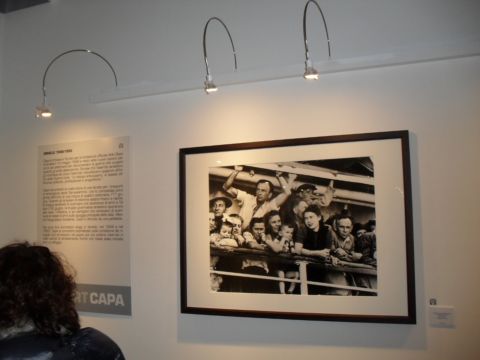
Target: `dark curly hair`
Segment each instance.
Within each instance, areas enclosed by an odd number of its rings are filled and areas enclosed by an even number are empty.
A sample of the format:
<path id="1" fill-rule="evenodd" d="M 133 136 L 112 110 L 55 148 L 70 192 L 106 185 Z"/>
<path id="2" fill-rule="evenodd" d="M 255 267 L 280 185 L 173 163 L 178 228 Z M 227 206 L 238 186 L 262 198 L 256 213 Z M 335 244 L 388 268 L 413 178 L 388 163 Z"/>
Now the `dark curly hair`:
<path id="1" fill-rule="evenodd" d="M 75 308 L 75 292 L 76 288 L 73 271 L 68 264 L 63 262 L 59 256 L 51 252 L 47 247 L 31 245 L 27 242 L 10 244 L 0 249 L 0 330 L 20 325 L 23 321 L 31 320 L 35 326 L 35 331 L 41 334 L 52 336 L 58 335 L 67 331 L 72 333 L 77 331 L 80 327 L 78 314 Z"/>

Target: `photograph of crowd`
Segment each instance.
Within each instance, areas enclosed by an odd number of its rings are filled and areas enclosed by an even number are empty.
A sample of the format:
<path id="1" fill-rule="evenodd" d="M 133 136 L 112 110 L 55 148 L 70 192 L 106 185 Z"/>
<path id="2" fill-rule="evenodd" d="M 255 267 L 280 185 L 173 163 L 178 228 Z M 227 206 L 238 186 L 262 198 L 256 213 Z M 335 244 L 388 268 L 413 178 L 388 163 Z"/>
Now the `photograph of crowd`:
<path id="1" fill-rule="evenodd" d="M 377 296 L 377 252 L 375 207 L 374 164 L 370 157 L 250 164 L 209 168 L 209 189 L 210 291 L 226 292 L 265 293 L 293 295 Z"/>

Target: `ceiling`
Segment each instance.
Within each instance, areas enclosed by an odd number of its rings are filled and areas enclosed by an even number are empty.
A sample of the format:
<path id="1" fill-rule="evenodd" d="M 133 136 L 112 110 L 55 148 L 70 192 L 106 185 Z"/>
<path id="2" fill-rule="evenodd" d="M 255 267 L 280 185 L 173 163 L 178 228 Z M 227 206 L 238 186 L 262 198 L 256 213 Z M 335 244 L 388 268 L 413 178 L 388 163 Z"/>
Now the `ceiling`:
<path id="1" fill-rule="evenodd" d="M 49 2 L 51 0 L 0 0 L 0 13 L 8 13 L 37 5 Z"/>

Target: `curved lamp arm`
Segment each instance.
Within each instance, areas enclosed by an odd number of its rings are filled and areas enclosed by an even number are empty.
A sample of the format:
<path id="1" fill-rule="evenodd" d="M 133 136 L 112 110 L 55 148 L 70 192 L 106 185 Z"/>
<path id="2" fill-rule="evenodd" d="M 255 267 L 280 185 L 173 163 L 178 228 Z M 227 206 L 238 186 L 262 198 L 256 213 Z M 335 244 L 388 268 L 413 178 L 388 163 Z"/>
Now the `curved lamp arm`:
<path id="1" fill-rule="evenodd" d="M 203 37 L 203 52 L 206 71 L 205 91 L 208 93 L 218 90 L 213 81 L 208 63 L 206 44 L 206 40 L 207 28 L 211 21 L 215 20 L 219 22 L 225 29 L 229 38 L 232 48 L 234 60 L 234 69 L 237 70 L 237 60 L 236 53 L 232 37 L 227 26 L 220 18 L 216 17 L 211 17 L 206 23 L 204 28 Z"/>
<path id="2" fill-rule="evenodd" d="M 315 70 L 310 59 L 307 36 L 306 25 L 306 20 L 308 7 L 311 3 L 315 4 L 319 11 L 321 15 L 323 22 L 327 40 L 328 52 L 328 58 L 331 59 L 331 51 L 330 40 L 327 26 L 324 14 L 316 0 L 308 0 L 305 6 L 303 16 L 303 32 L 305 51 L 305 72 L 304 77 L 307 79 L 318 79 L 318 71 Z"/>
<path id="3" fill-rule="evenodd" d="M 52 115 L 51 111 L 47 108 L 46 101 L 47 96 L 46 91 L 46 80 L 47 74 L 49 70 L 54 63 L 54 62 L 65 55 L 76 52 L 84 52 L 95 55 L 104 61 L 108 66 L 111 70 L 113 74 L 116 88 L 118 85 L 117 75 L 113 67 L 109 61 L 104 57 L 98 53 L 88 49 L 74 49 L 63 52 L 52 59 L 47 66 L 44 72 L 42 82 L 42 88 L 43 100 L 42 105 L 37 107 L 37 117 L 51 117 Z"/>

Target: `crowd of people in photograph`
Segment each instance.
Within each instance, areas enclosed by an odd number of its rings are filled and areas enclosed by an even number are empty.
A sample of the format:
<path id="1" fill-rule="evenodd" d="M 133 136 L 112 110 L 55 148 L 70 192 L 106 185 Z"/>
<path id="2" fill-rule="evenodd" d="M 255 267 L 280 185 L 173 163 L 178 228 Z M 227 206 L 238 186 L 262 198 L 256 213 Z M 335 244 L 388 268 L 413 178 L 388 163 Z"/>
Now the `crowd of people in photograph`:
<path id="1" fill-rule="evenodd" d="M 299 268 L 295 261 L 281 261 L 275 260 L 280 253 L 283 258 L 307 257 L 312 259 L 307 268 L 307 280 L 332 285 L 308 287 L 308 294 L 345 295 L 357 295 L 373 294 L 352 291 L 352 287 L 376 289 L 376 277 L 354 274 L 340 270 L 346 266 L 360 264 L 366 268 L 376 269 L 376 247 L 375 220 L 371 219 L 365 224 L 356 223 L 348 209 L 344 208 L 339 212 L 328 217 L 322 216 L 329 208 L 334 196 L 333 181 L 320 192 L 320 187 L 314 184 L 296 182 L 297 175 L 276 173 L 278 194 L 274 194 L 275 187 L 270 180 L 261 179 L 256 182 L 255 194 L 251 194 L 234 186 L 238 174 L 243 171 L 243 166 L 236 166 L 223 184 L 222 190 L 214 194 L 210 200 L 209 224 L 211 248 L 240 248 L 261 250 L 270 256 L 264 257 L 246 255 L 225 257 L 211 255 L 211 290 L 217 291 L 263 293 L 299 294 Z M 225 273 L 239 273 L 244 276 L 225 276 Z M 238 212 L 231 211 L 236 201 Z"/>

